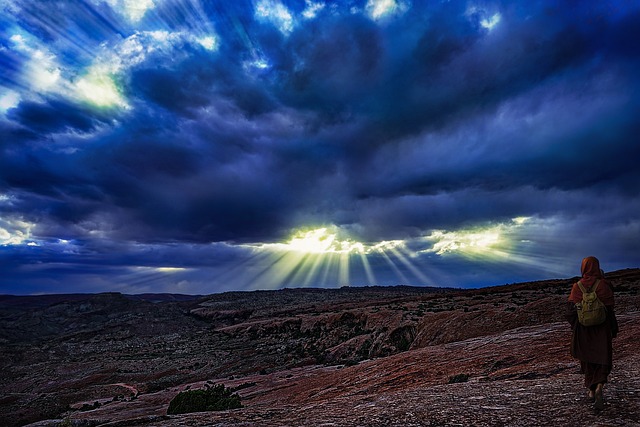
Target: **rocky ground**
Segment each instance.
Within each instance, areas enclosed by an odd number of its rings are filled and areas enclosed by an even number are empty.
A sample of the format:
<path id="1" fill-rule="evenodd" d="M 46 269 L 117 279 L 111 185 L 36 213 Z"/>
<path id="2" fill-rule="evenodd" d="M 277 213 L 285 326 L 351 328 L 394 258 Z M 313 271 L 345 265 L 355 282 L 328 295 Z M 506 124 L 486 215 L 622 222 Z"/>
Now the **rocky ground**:
<path id="1" fill-rule="evenodd" d="M 0 300 L 0 330 L 2 371 L 0 409 L 8 425 L 147 426 L 354 426 L 442 426 L 446 425 L 509 426 L 559 425 L 640 426 L 640 341 L 640 269 L 612 273 L 608 276 L 615 286 L 621 332 L 614 342 L 614 371 L 605 392 L 605 410 L 597 412 L 588 404 L 576 362 L 568 355 L 569 327 L 561 317 L 572 278 L 467 291 L 450 291 L 409 288 L 302 290 L 227 294 L 177 301 L 162 301 L 111 294 L 55 300 Z M 181 390 L 201 388 L 215 382 L 238 388 L 244 408 L 229 411 L 166 416 L 169 401 Z"/>

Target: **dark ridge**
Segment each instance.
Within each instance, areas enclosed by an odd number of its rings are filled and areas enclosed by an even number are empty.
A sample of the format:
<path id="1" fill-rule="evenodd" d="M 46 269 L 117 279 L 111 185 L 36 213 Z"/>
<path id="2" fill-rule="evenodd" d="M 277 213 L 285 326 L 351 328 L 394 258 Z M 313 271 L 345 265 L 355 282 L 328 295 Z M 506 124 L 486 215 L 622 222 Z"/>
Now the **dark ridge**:
<path id="1" fill-rule="evenodd" d="M 125 294 L 124 297 L 130 300 L 139 301 L 146 301 L 155 303 L 164 302 L 185 302 L 197 300 L 203 297 L 202 295 L 174 294 L 168 293 L 146 293 L 142 294 L 138 294 L 132 295 Z"/>

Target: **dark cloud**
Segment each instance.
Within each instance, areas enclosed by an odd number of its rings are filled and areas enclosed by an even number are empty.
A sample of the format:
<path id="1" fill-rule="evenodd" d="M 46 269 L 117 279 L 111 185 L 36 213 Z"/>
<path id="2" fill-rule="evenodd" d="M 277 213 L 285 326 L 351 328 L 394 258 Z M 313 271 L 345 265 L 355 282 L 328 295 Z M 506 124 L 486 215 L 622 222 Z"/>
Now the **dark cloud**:
<path id="1" fill-rule="evenodd" d="M 344 17 L 316 20 L 293 34 L 285 46 L 287 57 L 281 60 L 280 69 L 287 77 L 281 81 L 284 86 L 280 96 L 284 102 L 295 106 L 315 109 L 327 114 L 347 113 L 365 99 L 371 91 L 376 91 L 376 84 L 381 83 L 384 61 L 386 55 L 380 29 L 370 20 L 358 15 Z"/>
<path id="2" fill-rule="evenodd" d="M 64 131 L 68 130 L 82 132 L 89 132 L 93 130 L 107 119 L 101 114 L 95 114 L 90 111 L 77 105 L 61 100 L 54 99 L 46 103 L 24 101 L 18 106 L 8 111 L 7 117 L 28 129 L 35 131 L 42 135 Z"/>

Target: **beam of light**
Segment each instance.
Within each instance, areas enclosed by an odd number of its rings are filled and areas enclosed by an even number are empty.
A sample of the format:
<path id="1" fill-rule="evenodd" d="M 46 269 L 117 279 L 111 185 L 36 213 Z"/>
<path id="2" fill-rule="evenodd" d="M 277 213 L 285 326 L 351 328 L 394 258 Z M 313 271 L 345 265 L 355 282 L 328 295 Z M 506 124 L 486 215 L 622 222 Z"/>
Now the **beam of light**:
<path id="1" fill-rule="evenodd" d="M 247 31 L 246 27 L 242 24 L 238 18 L 234 16 L 230 16 L 229 18 L 235 31 L 237 36 L 242 42 L 247 53 L 247 58 L 243 63 L 243 67 L 246 73 L 256 72 L 255 71 L 259 72 L 267 70 L 271 67 L 271 63 L 261 50 L 256 45 L 252 40 Z"/>
<path id="2" fill-rule="evenodd" d="M 258 286 L 279 287 L 291 284 L 298 286 L 325 286 L 329 283 L 335 285 L 350 285 L 352 256 L 358 256 L 361 260 L 369 284 L 377 283 L 370 264 L 366 257 L 369 252 L 382 253 L 390 248 L 400 245 L 399 241 L 379 243 L 375 245 L 366 245 L 349 238 L 338 237 L 345 233 L 335 226 L 312 229 L 304 229 L 295 231 L 286 243 L 277 243 L 254 245 L 248 245 L 253 250 L 273 253 L 272 261 L 268 262 L 262 271 L 253 277 Z"/>
<path id="3" fill-rule="evenodd" d="M 278 283 L 278 280 L 284 280 L 286 275 L 279 275 L 275 280 L 271 275 L 274 271 L 290 270 L 290 262 L 286 259 L 291 257 L 291 253 L 259 249 L 260 248 L 251 248 L 251 252 L 249 257 L 244 259 L 230 268 L 225 265 L 225 269 L 216 279 L 220 282 L 227 283 L 242 282 L 244 286 L 249 289 L 268 289 L 281 287 L 282 282 Z"/>
<path id="4" fill-rule="evenodd" d="M 152 267 L 130 267 L 131 272 L 125 275 L 120 276 L 120 282 L 128 288 L 132 288 L 136 290 L 136 292 L 149 292 L 153 289 L 157 289 L 157 284 L 166 280 L 166 274 L 162 272 L 157 271 L 157 269 Z"/>
<path id="5" fill-rule="evenodd" d="M 533 266 L 536 261 L 527 259 L 527 254 L 518 255 L 514 250 L 523 226 L 530 222 L 530 217 L 519 217 L 505 223 L 493 224 L 489 226 L 455 230 L 435 230 L 426 235 L 405 240 L 393 240 L 363 243 L 350 238 L 348 231 L 332 225 L 320 228 L 298 229 L 285 243 L 242 245 L 256 252 L 271 254 L 263 264 L 262 270 L 253 276 L 254 287 L 310 286 L 349 285 L 354 276 L 354 267 L 362 270 L 362 278 L 358 275 L 358 280 L 366 279 L 369 284 L 377 284 L 376 276 L 370 260 L 377 259 L 384 262 L 401 283 L 410 284 L 418 282 L 422 285 L 436 286 L 435 277 L 441 277 L 438 271 L 425 270 L 424 262 L 431 256 L 443 257 L 456 256 L 483 263 L 494 263 L 497 269 L 506 261 Z"/>
<path id="6" fill-rule="evenodd" d="M 90 65 L 82 72 L 78 73 L 62 66 L 58 62 L 58 57 L 36 37 L 21 29 L 10 37 L 10 48 L 24 58 L 24 69 L 15 84 L 35 94 L 53 93 L 73 99 L 83 101 L 98 108 L 130 108 L 117 81 L 126 78 L 126 73 L 133 67 L 151 59 L 153 54 L 158 52 L 175 58 L 185 55 L 183 46 L 187 44 L 216 52 L 219 48 L 219 38 L 213 29 L 210 22 L 200 25 L 202 29 L 196 32 L 183 30 L 179 31 L 156 30 L 152 31 L 136 31 L 127 36 L 112 42 L 106 42 L 87 51 L 82 51 L 81 57 L 89 59 Z M 16 105 L 24 95 L 16 92 L 6 92 L 1 99 L 0 112 L 5 112 Z M 74 38 L 64 33 L 67 49 L 91 45 L 91 41 L 77 33 Z M 48 29 L 53 26 L 43 17 L 39 22 Z"/>
<path id="7" fill-rule="evenodd" d="M 256 282 L 255 287 L 261 287 L 265 285 L 270 288 L 275 288 L 282 287 L 291 278 L 291 274 L 299 267 L 300 263 L 304 261 L 305 255 L 304 253 L 294 252 L 287 252 L 269 267 L 264 273 L 262 277 L 265 282 Z"/>
<path id="8" fill-rule="evenodd" d="M 372 285 L 375 286 L 378 284 L 370 264 L 368 259 L 364 253 L 360 253 L 360 258 L 365 272 L 366 278 L 367 276 L 368 285 Z"/>
<path id="9" fill-rule="evenodd" d="M 326 260 L 323 267 L 322 274 L 320 278 L 319 283 L 322 287 L 326 287 L 329 282 L 329 278 L 331 277 L 332 269 L 335 265 L 335 261 L 336 253 L 331 253 L 326 257 L 322 257 Z"/>
<path id="10" fill-rule="evenodd" d="M 567 274 L 566 268 L 567 262 L 566 256 L 559 256 L 551 257 L 548 253 L 540 254 L 534 254 L 520 250 L 515 250 L 511 249 L 509 252 L 497 250 L 493 252 L 503 260 L 507 260 L 511 263 L 515 263 L 522 266 L 533 267 L 537 269 L 562 276 Z M 488 258 L 487 262 L 492 262 L 492 258 Z M 495 257 L 494 260 L 498 261 Z"/>
<path id="11" fill-rule="evenodd" d="M 114 287 L 121 292 L 126 293 L 165 292 L 189 292 L 188 286 L 189 282 L 185 279 L 190 270 L 189 268 L 140 266 L 133 266 L 125 269 L 124 273 L 116 275 L 112 280 L 114 282 L 109 284 L 109 288 L 113 289 Z"/>
<path id="12" fill-rule="evenodd" d="M 402 284 L 409 284 L 410 282 L 406 276 L 404 274 L 388 255 L 384 252 L 380 252 L 383 258 L 391 268 L 399 279 L 400 279 Z"/>
<path id="13" fill-rule="evenodd" d="M 350 283 L 350 269 L 349 262 L 350 260 L 348 252 L 344 252 L 340 254 L 339 271 L 339 286 L 348 286 Z"/>
<path id="14" fill-rule="evenodd" d="M 423 238 L 423 242 L 430 244 L 430 247 L 417 251 L 417 255 L 434 254 L 440 257 L 459 256 L 475 262 L 479 262 L 485 265 L 493 263 L 498 268 L 507 260 L 510 264 L 517 260 L 512 256 L 517 239 L 514 234 L 531 219 L 527 217 L 517 217 L 508 222 L 484 227 L 476 227 L 469 229 L 463 229 L 451 231 L 435 230 L 429 235 Z M 519 264 L 525 264 L 526 258 L 520 257 Z"/>
<path id="15" fill-rule="evenodd" d="M 256 249 L 252 249 L 248 256 L 241 257 L 234 263 L 225 263 L 225 267 L 224 271 L 217 273 L 217 278 L 219 282 L 226 283 L 232 282 L 239 277 L 243 277 L 243 281 L 247 283 L 254 282 L 256 277 L 264 270 L 263 264 L 273 255 L 265 251 L 261 251 Z"/>
<path id="16" fill-rule="evenodd" d="M 255 15 L 257 19 L 271 23 L 277 27 L 284 35 L 288 35 L 293 30 L 294 24 L 294 19 L 291 13 L 284 4 L 277 0 L 259 0 L 255 6 Z"/>
<path id="17" fill-rule="evenodd" d="M 415 277 L 419 279 L 423 284 L 432 284 L 430 279 L 425 275 L 395 246 L 391 251 L 401 263 L 405 265 Z"/>
<path id="18" fill-rule="evenodd" d="M 61 72 L 60 68 L 55 62 L 55 55 L 49 54 L 39 50 L 34 53 L 29 66 L 30 70 L 30 79 L 33 83 L 34 88 L 40 91 L 47 90 L 56 84 L 60 80 Z"/>
<path id="19" fill-rule="evenodd" d="M 326 287 L 329 276 L 334 280 L 348 279 L 348 272 L 345 276 L 342 269 L 343 257 L 346 257 L 348 262 L 348 255 L 344 254 L 328 253 L 330 254 L 306 253 L 301 259 L 283 281 L 283 285 L 304 286 L 304 287 L 315 286 Z M 340 256 L 340 260 L 337 268 L 334 257 Z M 323 269 L 321 278 L 319 278 L 321 268 Z M 348 282 L 339 282 L 345 284 Z"/>
<path id="20" fill-rule="evenodd" d="M 408 271 L 423 284 L 433 284 L 432 280 L 428 279 L 410 259 L 416 257 L 417 253 L 407 250 L 405 241 L 401 240 L 384 241 L 366 244 L 343 236 L 347 233 L 335 226 L 312 229 L 304 229 L 295 231 L 287 242 L 255 245 L 247 245 L 254 250 L 274 253 L 275 260 L 268 263 L 260 273 L 253 277 L 258 286 L 280 287 L 292 284 L 306 286 L 317 285 L 324 286 L 331 281 L 335 285 L 350 285 L 355 255 L 360 261 L 368 284 L 378 284 L 368 256 L 381 257 L 391 268 L 400 281 L 405 284 L 412 283 L 397 263 L 402 264 L 403 268 Z"/>
<path id="21" fill-rule="evenodd" d="M 61 68 L 57 61 L 56 55 L 50 52 L 45 48 L 38 46 L 38 42 L 27 34 L 15 34 L 10 37 L 14 49 L 24 55 L 28 58 L 23 75 L 24 84 L 37 92 L 47 91 L 53 89 L 60 80 L 61 74 Z"/>
<path id="22" fill-rule="evenodd" d="M 308 286 L 312 284 L 314 279 L 317 277 L 318 271 L 321 265 L 327 259 L 324 257 L 319 255 L 315 255 L 311 264 L 311 266 L 307 271 L 305 276 L 302 281 L 303 286 Z"/>
<path id="23" fill-rule="evenodd" d="M 301 254 L 301 258 L 297 256 L 289 258 L 291 262 L 285 271 L 283 271 L 282 279 L 280 279 L 281 284 L 286 286 L 302 279 L 302 278 L 307 270 L 310 253 L 305 253 Z"/>
<path id="24" fill-rule="evenodd" d="M 501 247 L 492 247 L 491 251 L 494 257 L 486 260 L 490 262 L 494 260 L 500 262 L 506 260 L 510 263 L 529 267 L 563 276 L 572 272 L 567 272 L 567 253 L 561 249 L 566 247 L 561 233 L 554 233 L 556 225 L 553 219 L 543 219 L 528 217 L 512 218 L 512 224 L 505 224 L 503 232 L 505 238 L 512 243 Z M 540 252 L 535 249 L 542 234 L 540 229 L 545 230 L 544 247 L 551 250 Z M 532 240 L 528 238 L 532 233 L 537 237 Z M 524 225 L 531 226 L 528 230 Z M 551 254 L 560 254 L 555 256 Z"/>

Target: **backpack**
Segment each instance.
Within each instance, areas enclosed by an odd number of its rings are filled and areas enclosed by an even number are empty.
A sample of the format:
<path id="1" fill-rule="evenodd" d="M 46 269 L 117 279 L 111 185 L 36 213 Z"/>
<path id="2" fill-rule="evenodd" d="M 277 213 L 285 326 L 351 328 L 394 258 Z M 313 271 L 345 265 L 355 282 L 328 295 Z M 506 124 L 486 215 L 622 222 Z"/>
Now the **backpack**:
<path id="1" fill-rule="evenodd" d="M 596 295 L 596 290 L 601 280 L 598 280 L 588 293 L 580 280 L 577 283 L 582 293 L 582 301 L 576 304 L 576 308 L 578 316 L 578 322 L 584 326 L 601 325 L 606 319 L 606 309 L 604 305 Z"/>

